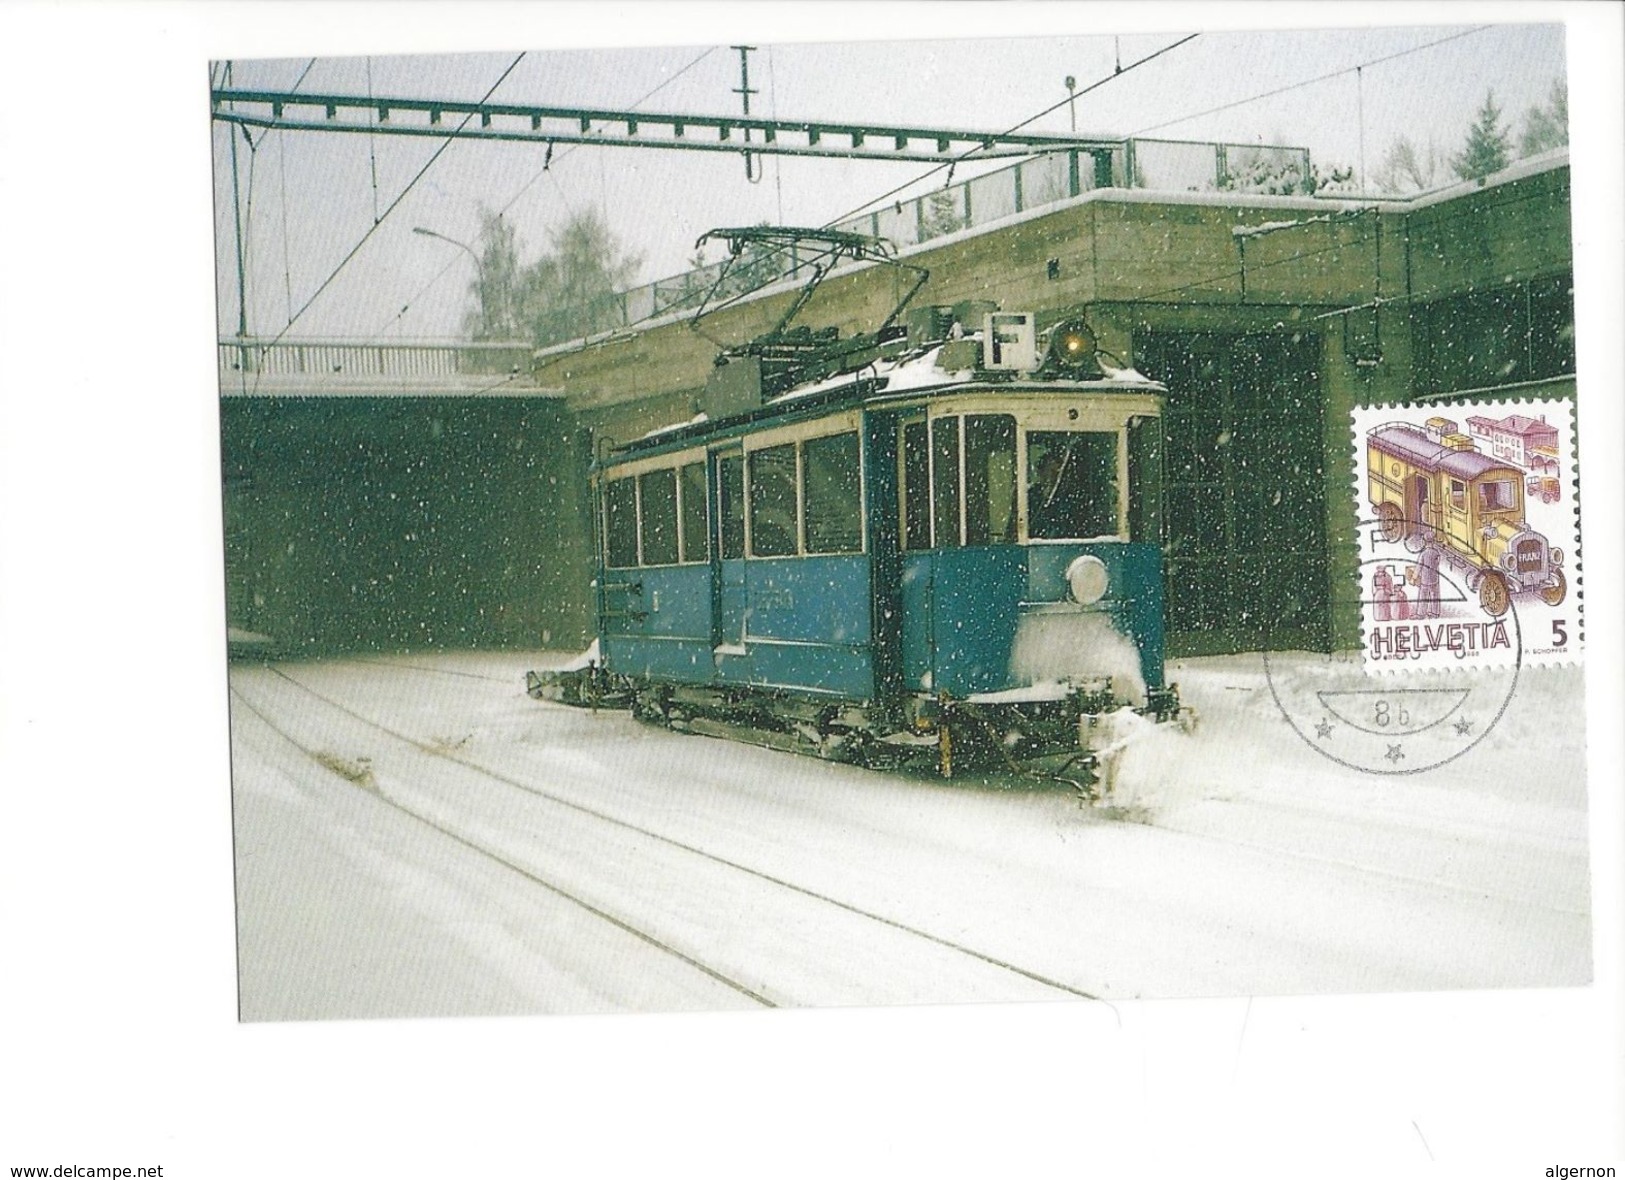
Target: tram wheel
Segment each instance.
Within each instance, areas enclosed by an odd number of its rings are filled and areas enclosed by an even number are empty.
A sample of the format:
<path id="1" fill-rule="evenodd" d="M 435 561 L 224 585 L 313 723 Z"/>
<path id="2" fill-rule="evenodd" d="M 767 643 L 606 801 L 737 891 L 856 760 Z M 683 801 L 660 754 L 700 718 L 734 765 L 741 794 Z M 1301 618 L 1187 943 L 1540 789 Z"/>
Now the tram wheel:
<path id="1" fill-rule="evenodd" d="M 1493 617 L 1498 618 L 1505 614 L 1510 604 L 1510 593 L 1505 580 L 1498 572 L 1488 571 L 1483 574 L 1478 590 L 1481 607 Z"/>
<path id="2" fill-rule="evenodd" d="M 1539 590 L 1540 597 L 1547 605 L 1555 607 L 1562 603 L 1566 595 L 1566 579 L 1561 569 L 1553 569 L 1553 582 Z"/>

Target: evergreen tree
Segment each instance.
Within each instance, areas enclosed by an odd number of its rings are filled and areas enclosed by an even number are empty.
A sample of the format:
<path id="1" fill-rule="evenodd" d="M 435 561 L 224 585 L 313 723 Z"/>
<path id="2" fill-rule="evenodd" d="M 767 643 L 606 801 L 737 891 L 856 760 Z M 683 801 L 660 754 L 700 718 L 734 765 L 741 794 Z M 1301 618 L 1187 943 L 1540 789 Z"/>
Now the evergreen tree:
<path id="1" fill-rule="evenodd" d="M 955 232 L 964 227 L 966 223 L 961 215 L 963 197 L 959 191 L 945 188 L 934 192 L 927 197 L 922 240 L 928 240 Z"/>
<path id="2" fill-rule="evenodd" d="M 1563 79 L 1553 81 L 1546 105 L 1533 107 L 1526 114 L 1524 130 L 1519 145 L 1521 156 L 1529 156 L 1567 145 L 1568 139 L 1567 91 Z"/>
<path id="3" fill-rule="evenodd" d="M 714 285 L 717 268 L 708 264 L 703 250 L 697 250 L 688 261 L 686 271 L 679 276 L 676 284 L 664 286 L 661 290 L 656 309 L 657 313 L 673 309 L 697 307 Z"/>
<path id="4" fill-rule="evenodd" d="M 1487 93 L 1485 101 L 1469 134 L 1462 152 L 1452 159 L 1452 168 L 1461 179 L 1479 179 L 1505 168 L 1510 161 L 1510 145 L 1508 133 L 1500 126 L 1501 111 L 1495 104 L 1492 91 Z"/>

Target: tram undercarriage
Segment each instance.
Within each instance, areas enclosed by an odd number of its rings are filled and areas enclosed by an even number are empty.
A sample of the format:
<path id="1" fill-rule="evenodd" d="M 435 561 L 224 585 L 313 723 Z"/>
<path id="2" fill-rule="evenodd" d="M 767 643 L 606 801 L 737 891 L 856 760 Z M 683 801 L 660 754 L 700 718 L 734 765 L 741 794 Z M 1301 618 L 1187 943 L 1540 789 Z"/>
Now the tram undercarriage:
<path id="1" fill-rule="evenodd" d="M 1142 709 L 1121 704 L 1108 681 L 1054 686 L 1019 699 L 981 700 L 908 693 L 882 704 L 837 703 L 760 689 L 735 689 L 636 681 L 591 663 L 587 667 L 526 673 L 527 692 L 534 698 L 588 708 L 628 709 L 636 719 L 680 732 L 723 738 L 878 770 L 935 772 L 945 779 L 972 773 L 1001 773 L 1070 785 L 1083 803 L 1098 803 L 1111 795 L 1117 755 L 1132 738 L 1133 728 L 1149 723 L 1176 722 L 1188 729 L 1195 716 L 1180 704 L 1176 685 L 1150 692 Z"/>

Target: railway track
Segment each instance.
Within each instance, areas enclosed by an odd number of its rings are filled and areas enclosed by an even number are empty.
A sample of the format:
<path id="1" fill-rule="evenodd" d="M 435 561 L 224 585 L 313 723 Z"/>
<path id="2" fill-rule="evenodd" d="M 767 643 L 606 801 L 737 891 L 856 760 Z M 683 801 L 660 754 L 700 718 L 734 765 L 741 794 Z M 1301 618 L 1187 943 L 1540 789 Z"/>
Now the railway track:
<path id="1" fill-rule="evenodd" d="M 912 924 L 894 919 L 779 875 L 564 796 L 485 765 L 442 742 L 427 741 L 359 711 L 274 666 L 264 666 L 285 695 L 232 687 L 234 697 L 303 757 L 354 781 L 321 735 L 327 726 L 307 707 L 312 700 L 354 734 L 356 725 L 385 745 L 367 765 L 371 791 L 393 808 L 763 1006 L 830 1002 L 826 991 L 805 995 L 806 979 L 824 976 L 844 1002 L 987 998 L 1100 997 L 1093 993 Z M 502 802 L 458 790 L 459 806 L 413 788 L 412 774 L 373 773 L 404 758 L 417 760 L 424 779 L 435 776 L 429 767 L 449 768 L 461 784 L 496 785 L 521 796 L 528 813 L 518 826 L 552 833 L 551 849 L 527 847 L 464 806 L 473 798 L 502 811 Z M 889 964 L 892 976 L 932 980 L 931 995 L 870 996 L 839 977 L 864 968 L 877 955 Z M 811 929 L 827 934 L 833 926 L 852 957 L 835 964 L 824 948 L 784 946 L 782 932 Z M 692 905 L 685 907 L 667 886 L 674 880 L 692 887 Z M 728 911 L 748 915 L 750 931 L 740 931 L 734 918 L 718 922 Z M 607 875 L 601 865 L 621 865 L 626 872 Z"/>
<path id="2" fill-rule="evenodd" d="M 1508 842 L 1506 831 L 1452 816 L 1445 831 L 1421 833 L 1373 808 L 1334 807 L 1323 800 L 1309 804 L 1278 798 L 1224 800 L 1224 810 L 1229 821 L 1217 829 L 1183 821 L 1177 813 L 1170 816 L 1144 815 L 1134 808 L 1120 809 L 1108 803 L 1094 812 L 1107 819 L 1118 818 L 1167 833 L 1171 836 L 1233 848 L 1248 857 L 1284 858 L 1328 872 L 1378 879 L 1425 894 L 1440 892 L 1465 897 L 1491 899 L 1511 904 L 1536 905 L 1562 917 L 1584 919 L 1590 916 L 1585 899 L 1541 900 L 1527 887 L 1510 887 L 1505 879 L 1454 881 L 1446 870 L 1431 874 L 1405 869 L 1391 859 L 1448 866 L 1455 841 L 1492 838 Z M 1304 849 L 1324 845 L 1322 828 L 1347 823 L 1382 829 L 1385 837 L 1373 847 L 1361 849 L 1367 860 Z M 1538 880 L 1540 860 L 1553 854 L 1545 843 L 1517 834 L 1520 862 L 1527 860 L 1531 876 Z M 1259 839 L 1236 829 L 1244 812 L 1262 813 L 1277 817 L 1252 826 L 1275 834 L 1296 833 L 1292 839 Z M 388 662 L 388 666 L 431 675 L 467 676 L 471 673 L 429 665 Z M 481 679 L 511 683 L 512 679 L 482 674 Z M 1403 848 L 1405 855 L 1388 855 L 1389 848 Z M 1419 850 L 1415 845 L 1420 839 L 1427 846 Z"/>
<path id="3" fill-rule="evenodd" d="M 777 1007 L 774 1003 L 745 984 L 729 977 L 684 953 L 653 934 L 609 913 L 532 869 L 459 833 L 449 826 L 396 799 L 375 791 L 385 804 L 407 815 L 460 845 L 541 887 L 553 895 L 574 905 L 759 1004 L 765 1007 Z M 311 761 L 352 782 L 358 777 L 356 772 L 348 772 L 329 754 L 305 745 L 234 688 L 231 694 L 270 730 Z"/>

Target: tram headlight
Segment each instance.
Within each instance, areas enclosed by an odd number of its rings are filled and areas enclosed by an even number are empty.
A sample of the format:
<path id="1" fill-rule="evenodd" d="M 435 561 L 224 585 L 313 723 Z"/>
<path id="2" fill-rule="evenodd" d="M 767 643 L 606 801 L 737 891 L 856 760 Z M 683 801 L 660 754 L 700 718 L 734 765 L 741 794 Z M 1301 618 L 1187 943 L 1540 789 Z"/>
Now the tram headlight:
<path id="1" fill-rule="evenodd" d="M 1081 605 L 1091 605 L 1103 597 L 1109 585 L 1109 576 L 1105 563 L 1095 556 L 1086 554 L 1074 559 L 1067 568 L 1065 575 L 1070 596 Z"/>
<path id="2" fill-rule="evenodd" d="M 1553 565 L 1561 566 L 1564 558 L 1563 549 L 1556 547 L 1550 548 L 1550 559 Z"/>
<path id="3" fill-rule="evenodd" d="M 1093 331 L 1085 320 L 1080 317 L 1058 323 L 1049 333 L 1048 364 L 1065 374 L 1098 376 L 1100 371 L 1096 360 L 1097 340 Z"/>

